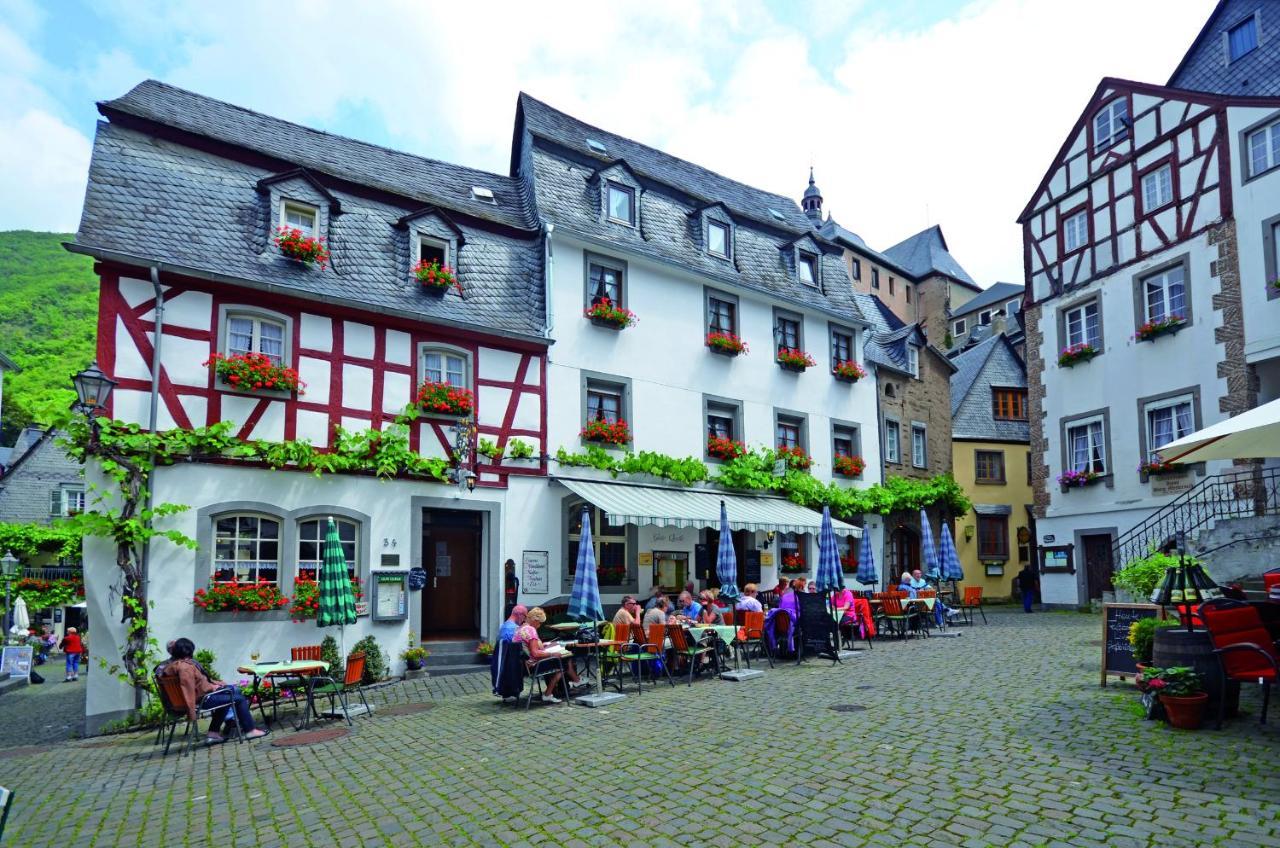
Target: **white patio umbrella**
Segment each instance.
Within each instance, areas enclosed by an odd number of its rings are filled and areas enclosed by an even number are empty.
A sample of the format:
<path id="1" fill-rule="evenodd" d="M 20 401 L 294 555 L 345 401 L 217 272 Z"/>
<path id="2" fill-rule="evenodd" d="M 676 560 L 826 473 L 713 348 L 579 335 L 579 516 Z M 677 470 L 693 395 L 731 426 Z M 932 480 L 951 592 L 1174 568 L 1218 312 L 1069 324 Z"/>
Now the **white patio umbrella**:
<path id="1" fill-rule="evenodd" d="M 1166 462 L 1185 463 L 1242 458 L 1269 458 L 1280 457 L 1280 400 L 1275 400 L 1185 436 L 1158 449 L 1159 454 Z"/>
<path id="2" fill-rule="evenodd" d="M 18 596 L 14 602 L 13 617 L 13 624 L 10 632 L 14 634 L 26 634 L 30 627 L 30 619 L 27 605 L 24 597 Z"/>

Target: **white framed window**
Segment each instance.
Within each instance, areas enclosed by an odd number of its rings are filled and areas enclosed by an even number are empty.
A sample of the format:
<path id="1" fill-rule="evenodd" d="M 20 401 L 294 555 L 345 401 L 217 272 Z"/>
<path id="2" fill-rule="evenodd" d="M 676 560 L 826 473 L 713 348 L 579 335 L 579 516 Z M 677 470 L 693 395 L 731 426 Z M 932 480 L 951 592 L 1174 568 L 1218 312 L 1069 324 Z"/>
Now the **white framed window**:
<path id="1" fill-rule="evenodd" d="M 1172 168 L 1170 163 L 1166 163 L 1155 170 L 1145 174 L 1142 178 L 1143 210 L 1148 213 L 1173 202 Z"/>
<path id="2" fill-rule="evenodd" d="M 1280 120 L 1248 133 L 1246 140 L 1247 153 L 1249 164 L 1249 176 L 1256 176 L 1280 164 Z"/>
<path id="3" fill-rule="evenodd" d="M 1006 315 L 1011 316 L 1020 311 L 1021 303 L 1019 300 L 1012 300 L 1006 303 L 1005 308 Z"/>
<path id="4" fill-rule="evenodd" d="M 1088 241 L 1088 217 L 1087 210 L 1082 209 L 1066 217 L 1062 222 L 1063 252 L 1070 253 L 1084 247 Z"/>
<path id="5" fill-rule="evenodd" d="M 635 226 L 635 192 L 632 188 L 608 181 L 606 189 L 607 213 L 610 220 L 632 226 Z"/>
<path id="6" fill-rule="evenodd" d="M 1066 429 L 1066 442 L 1068 470 L 1105 474 L 1108 470 L 1108 461 L 1105 440 L 1104 420 L 1101 416 L 1071 423 Z"/>
<path id="7" fill-rule="evenodd" d="M 436 383 L 446 383 L 457 388 L 470 388 L 469 357 L 464 353 L 455 349 L 438 347 L 424 347 L 421 352 L 420 359 L 423 380 Z"/>
<path id="8" fill-rule="evenodd" d="M 319 236 L 319 213 L 318 208 L 312 205 L 286 199 L 282 200 L 280 218 L 282 225 L 300 230 L 304 236 L 313 238 Z"/>
<path id="9" fill-rule="evenodd" d="M 729 258 L 730 229 L 726 224 L 715 221 L 710 221 L 707 226 L 708 244 L 708 251 L 711 255 L 723 258 Z"/>
<path id="10" fill-rule="evenodd" d="M 625 391 L 624 385 L 594 380 L 588 380 L 586 393 L 587 405 L 586 421 L 602 421 L 610 424 L 614 424 L 623 419 L 623 407 Z"/>
<path id="11" fill-rule="evenodd" d="M 214 522 L 214 553 L 212 565 L 212 582 L 258 582 L 278 583 L 280 552 L 280 523 L 275 519 L 257 515 L 244 514 L 217 517 Z"/>
<path id="12" fill-rule="evenodd" d="M 616 306 L 624 306 L 624 295 L 625 266 L 589 257 L 587 275 L 587 305 L 594 305 L 607 299 Z"/>
<path id="13" fill-rule="evenodd" d="M 327 517 L 303 520 L 298 523 L 297 556 L 297 577 L 301 579 L 316 580 L 323 562 L 323 552 L 327 530 Z M 359 575 L 358 543 L 359 528 L 356 522 L 346 519 L 334 517 L 334 521 L 349 575 L 353 578 Z"/>
<path id="14" fill-rule="evenodd" d="M 1228 30 L 1227 35 L 1229 62 L 1235 62 L 1259 47 L 1256 20 L 1253 15 Z"/>
<path id="15" fill-rule="evenodd" d="M 1090 344 L 1096 349 L 1100 346 L 1099 304 L 1097 300 L 1093 300 L 1065 311 L 1063 317 L 1063 323 L 1065 335 L 1065 347 L 1080 344 Z"/>
<path id="16" fill-rule="evenodd" d="M 811 253 L 801 252 L 798 255 L 797 269 L 800 282 L 806 285 L 813 286 L 817 285 L 818 276 L 817 257 Z"/>
<path id="17" fill-rule="evenodd" d="M 964 335 L 967 331 L 967 324 L 966 319 L 959 319 L 954 322 L 953 334 L 957 336 Z"/>
<path id="18" fill-rule="evenodd" d="M 1093 120 L 1094 142 L 1094 151 L 1101 151 L 1128 137 L 1128 104 L 1126 98 L 1120 97 L 1105 105 L 1096 113 Z"/>
<path id="19" fill-rule="evenodd" d="M 54 517 L 66 517 L 85 512 L 86 496 L 85 490 L 81 487 L 69 486 L 62 486 L 51 491 L 50 506 L 50 515 Z"/>
<path id="20" fill-rule="evenodd" d="M 925 468 L 927 465 L 927 431 L 925 425 L 921 424 L 913 423 L 911 428 L 912 444 L 912 465 L 917 468 Z"/>
<path id="21" fill-rule="evenodd" d="M 438 262 L 441 267 L 450 266 L 449 245 L 446 241 L 419 234 L 417 241 L 417 261 Z"/>
<path id="22" fill-rule="evenodd" d="M 901 463 L 900 444 L 900 426 L 898 422 L 893 420 L 886 420 L 885 425 L 885 446 L 886 462 Z"/>
<path id="23" fill-rule="evenodd" d="M 992 312 L 989 310 L 984 310 L 979 313 L 978 320 L 978 324 L 981 326 L 985 326 L 990 324 L 992 319 Z"/>
<path id="24" fill-rule="evenodd" d="M 1176 316 L 1186 318 L 1185 270 L 1183 265 L 1177 265 L 1143 279 L 1142 284 L 1146 317 L 1146 321 L 1157 321 Z"/>
<path id="25" fill-rule="evenodd" d="M 919 353 L 919 349 L 916 345 L 908 344 L 907 347 L 908 369 L 911 375 L 916 379 L 920 379 Z"/>
<path id="26" fill-rule="evenodd" d="M 284 365 L 286 333 L 285 322 L 256 314 L 228 312 L 226 320 L 225 355 L 230 356 L 257 353 L 267 357 L 275 365 Z"/>
<path id="27" fill-rule="evenodd" d="M 1146 404 L 1144 412 L 1149 459 L 1158 460 L 1158 449 L 1193 432 L 1194 428 L 1193 400 L 1189 394 Z"/>

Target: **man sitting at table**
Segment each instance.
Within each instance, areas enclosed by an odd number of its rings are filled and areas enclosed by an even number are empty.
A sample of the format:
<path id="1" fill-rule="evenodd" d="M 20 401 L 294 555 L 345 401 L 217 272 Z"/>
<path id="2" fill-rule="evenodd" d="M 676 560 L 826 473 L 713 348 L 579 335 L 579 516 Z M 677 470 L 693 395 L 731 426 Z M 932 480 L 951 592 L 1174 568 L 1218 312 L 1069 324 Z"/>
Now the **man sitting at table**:
<path id="1" fill-rule="evenodd" d="M 753 583 L 749 583 L 744 586 L 742 594 L 738 601 L 736 608 L 743 611 L 763 612 L 763 606 L 757 598 L 758 590 L 757 584 Z"/>
<path id="2" fill-rule="evenodd" d="M 948 607 L 942 602 L 940 597 L 935 596 L 933 612 L 935 621 L 940 628 L 943 624 L 944 620 L 949 619 L 959 612 Z M 927 589 L 931 586 L 924 578 L 921 569 L 915 569 L 911 575 L 910 585 L 912 589 L 912 597 L 916 597 L 920 590 Z"/>
<path id="3" fill-rule="evenodd" d="M 643 616 L 642 623 L 646 628 L 652 624 L 666 624 L 668 617 L 667 612 L 669 604 L 668 599 L 664 596 L 657 599 L 654 606 L 646 611 Z"/>
<path id="4" fill-rule="evenodd" d="M 665 593 L 660 585 L 654 585 L 651 590 L 651 595 L 644 605 L 644 611 L 647 612 L 655 607 L 659 598 L 666 598 Z"/>
<path id="5" fill-rule="evenodd" d="M 694 600 L 691 593 L 687 590 L 682 592 L 679 596 L 677 607 L 673 615 L 678 618 L 682 617 L 689 620 L 696 620 L 701 609 L 701 604 Z"/>
<path id="6" fill-rule="evenodd" d="M 518 604 L 512 608 L 510 616 L 500 627 L 497 638 L 499 642 L 514 640 L 517 630 L 524 624 L 528 610 L 524 605 Z"/>
<path id="7" fill-rule="evenodd" d="M 237 688 L 216 680 L 211 680 L 200 666 L 192 659 L 195 651 L 193 642 L 185 637 L 172 641 L 171 658 L 162 671 L 162 676 L 177 678 L 188 707 L 188 717 L 193 723 L 197 718 L 197 706 L 205 696 L 209 696 L 203 706 L 220 707 L 212 713 L 207 736 L 207 744 L 218 744 L 226 741 L 220 731 L 229 709 L 235 710 L 240 730 L 245 739 L 256 739 L 266 736 L 270 732 L 255 727 L 248 699 Z"/>
<path id="8" fill-rule="evenodd" d="M 626 595 L 622 600 L 622 604 L 612 620 L 615 639 L 626 640 L 630 638 L 630 627 L 634 624 L 641 624 L 641 613 L 636 599 L 630 595 Z"/>

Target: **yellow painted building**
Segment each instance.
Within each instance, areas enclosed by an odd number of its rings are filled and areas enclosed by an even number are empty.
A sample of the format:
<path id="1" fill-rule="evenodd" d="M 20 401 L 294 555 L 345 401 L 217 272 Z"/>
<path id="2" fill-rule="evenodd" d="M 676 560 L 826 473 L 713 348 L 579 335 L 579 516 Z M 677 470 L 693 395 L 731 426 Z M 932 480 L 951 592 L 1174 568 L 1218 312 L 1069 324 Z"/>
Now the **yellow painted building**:
<path id="1" fill-rule="evenodd" d="M 958 369 L 951 379 L 951 401 L 953 425 L 952 455 L 954 476 L 973 504 L 973 510 L 956 521 L 956 545 L 965 576 L 962 586 L 982 586 L 985 598 L 1008 598 L 1020 569 L 1034 561 L 1033 493 L 1030 478 L 1025 366 L 1004 334 L 997 334 L 951 359 Z"/>

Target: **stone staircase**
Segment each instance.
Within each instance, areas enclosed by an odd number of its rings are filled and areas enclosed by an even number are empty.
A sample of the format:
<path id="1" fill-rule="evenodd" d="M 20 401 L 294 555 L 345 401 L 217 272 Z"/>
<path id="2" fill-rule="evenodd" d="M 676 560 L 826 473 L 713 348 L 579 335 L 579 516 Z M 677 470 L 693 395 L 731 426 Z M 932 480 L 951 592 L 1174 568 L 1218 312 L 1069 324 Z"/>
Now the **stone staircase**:
<path id="1" fill-rule="evenodd" d="M 447 676 L 462 674 L 488 672 L 488 664 L 479 662 L 476 657 L 476 650 L 479 640 L 431 641 L 422 643 L 430 652 L 424 664 L 425 669 L 431 677 Z"/>

